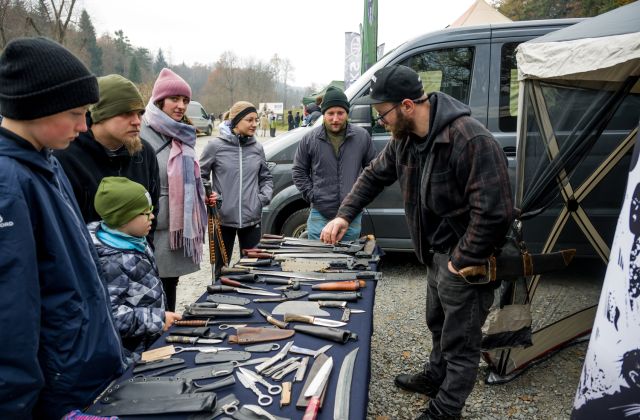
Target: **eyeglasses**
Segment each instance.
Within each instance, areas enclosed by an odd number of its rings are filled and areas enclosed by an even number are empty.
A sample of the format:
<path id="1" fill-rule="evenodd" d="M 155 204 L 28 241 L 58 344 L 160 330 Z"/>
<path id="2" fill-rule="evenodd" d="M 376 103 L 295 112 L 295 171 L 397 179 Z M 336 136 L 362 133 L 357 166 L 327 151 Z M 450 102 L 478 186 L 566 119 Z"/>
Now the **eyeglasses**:
<path id="1" fill-rule="evenodd" d="M 388 123 L 384 118 L 393 110 L 398 107 L 402 103 L 397 103 L 391 108 L 383 113 L 384 114 L 379 114 L 375 119 L 376 123 L 380 125 L 387 125 Z"/>
<path id="2" fill-rule="evenodd" d="M 147 220 L 150 220 L 151 218 L 152 213 L 153 215 L 154 206 L 152 205 L 148 211 L 139 214 L 142 215 L 143 215 L 147 217 Z"/>

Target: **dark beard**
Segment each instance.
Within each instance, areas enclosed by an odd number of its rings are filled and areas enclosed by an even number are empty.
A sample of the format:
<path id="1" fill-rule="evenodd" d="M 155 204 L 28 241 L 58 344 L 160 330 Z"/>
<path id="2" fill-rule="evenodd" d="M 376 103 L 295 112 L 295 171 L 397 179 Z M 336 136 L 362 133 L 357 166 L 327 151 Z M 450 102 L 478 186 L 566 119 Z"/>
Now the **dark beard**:
<path id="1" fill-rule="evenodd" d="M 392 134 L 393 138 L 398 139 L 404 139 L 408 137 L 415 129 L 415 122 L 404 117 L 404 116 L 399 109 L 395 109 L 396 117 L 396 121 L 395 125 L 391 129 Z"/>
<path id="2" fill-rule="evenodd" d="M 130 156 L 132 156 L 142 150 L 142 143 L 140 137 L 136 136 L 135 138 L 127 139 L 123 141 L 123 144 L 127 150 Z"/>

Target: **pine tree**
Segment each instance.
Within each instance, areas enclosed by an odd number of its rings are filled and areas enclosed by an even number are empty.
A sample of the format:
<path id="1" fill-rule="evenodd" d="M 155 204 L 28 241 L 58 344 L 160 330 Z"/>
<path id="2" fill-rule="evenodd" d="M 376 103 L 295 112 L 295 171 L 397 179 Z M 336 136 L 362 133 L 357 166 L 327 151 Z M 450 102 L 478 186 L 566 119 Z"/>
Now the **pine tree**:
<path id="1" fill-rule="evenodd" d="M 136 56 L 132 56 L 129 67 L 129 76 L 128 78 L 133 82 L 137 84 L 142 82 L 142 79 L 141 70 Z"/>
<path id="2" fill-rule="evenodd" d="M 155 75 L 158 75 L 163 68 L 165 68 L 169 67 L 168 63 L 166 61 L 163 54 L 162 49 L 159 49 L 153 66 L 153 70 Z"/>
<path id="3" fill-rule="evenodd" d="M 102 49 L 97 44 L 96 32 L 89 15 L 86 10 L 83 10 L 81 14 L 79 25 L 79 32 L 81 35 L 81 40 L 83 45 L 88 51 L 90 59 L 90 70 L 97 75 L 101 75 L 103 70 L 102 65 Z"/>

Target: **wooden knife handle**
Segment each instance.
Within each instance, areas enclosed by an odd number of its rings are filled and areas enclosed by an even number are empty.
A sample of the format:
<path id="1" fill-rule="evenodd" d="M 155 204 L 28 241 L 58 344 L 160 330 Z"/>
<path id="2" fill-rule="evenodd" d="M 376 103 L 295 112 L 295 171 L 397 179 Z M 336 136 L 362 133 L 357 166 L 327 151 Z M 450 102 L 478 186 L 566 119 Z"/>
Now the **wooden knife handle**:
<path id="1" fill-rule="evenodd" d="M 288 323 L 284 321 L 281 321 L 272 316 L 270 316 L 266 318 L 269 323 L 278 327 L 278 328 L 285 329 L 288 325 Z"/>
<path id="2" fill-rule="evenodd" d="M 361 288 L 366 286 L 366 282 L 363 280 L 353 280 L 349 281 L 331 282 L 313 285 L 312 288 L 313 290 L 332 291 L 356 291 Z"/>
<path id="3" fill-rule="evenodd" d="M 248 252 L 244 255 L 248 258 L 268 259 L 272 259 L 273 257 L 273 255 L 269 253 L 259 252 Z"/>
<path id="4" fill-rule="evenodd" d="M 259 248 L 251 248 L 247 249 L 242 249 L 242 255 L 246 256 L 247 255 L 251 253 L 258 253 L 267 252 L 263 249 Z"/>
<path id="5" fill-rule="evenodd" d="M 242 288 L 246 286 L 242 283 L 238 281 L 229 279 L 225 277 L 220 277 L 219 279 L 221 284 L 234 287 L 238 287 Z"/>
<path id="6" fill-rule="evenodd" d="M 302 420 L 316 420 L 320 405 L 320 398 L 316 396 L 315 396 L 310 399 Z"/>
<path id="7" fill-rule="evenodd" d="M 289 322 L 302 322 L 312 324 L 314 319 L 312 316 L 286 313 L 284 315 L 284 321 Z"/>
<path id="8" fill-rule="evenodd" d="M 194 337 L 182 336 L 174 336 L 170 335 L 165 338 L 165 341 L 168 343 L 190 344 L 195 344 L 197 340 L 198 339 Z"/>
<path id="9" fill-rule="evenodd" d="M 208 285 L 207 288 L 207 292 L 211 294 L 216 293 L 236 292 L 236 288 L 230 286 L 220 285 Z"/>

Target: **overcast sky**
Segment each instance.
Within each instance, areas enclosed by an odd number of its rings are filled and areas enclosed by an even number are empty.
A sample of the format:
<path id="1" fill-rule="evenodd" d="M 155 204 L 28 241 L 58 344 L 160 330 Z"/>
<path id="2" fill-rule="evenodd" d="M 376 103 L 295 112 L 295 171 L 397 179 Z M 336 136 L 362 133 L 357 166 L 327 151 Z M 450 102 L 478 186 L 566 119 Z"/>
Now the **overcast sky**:
<path id="1" fill-rule="evenodd" d="M 155 55 L 160 47 L 171 64 L 215 63 L 223 51 L 230 50 L 239 56 L 267 60 L 275 54 L 290 60 L 295 69 L 292 85 L 305 87 L 314 82 L 321 87 L 332 80 L 344 80 L 344 32 L 358 32 L 363 18 L 364 0 L 172 0 L 80 0 L 78 8 L 87 8 L 99 36 L 107 31 L 112 37 L 115 30 L 122 29 L 134 46 L 147 48 Z M 443 29 L 463 13 L 475 0 L 378 0 L 378 44 L 385 43 L 385 53 L 408 39 L 435 30 Z"/>

